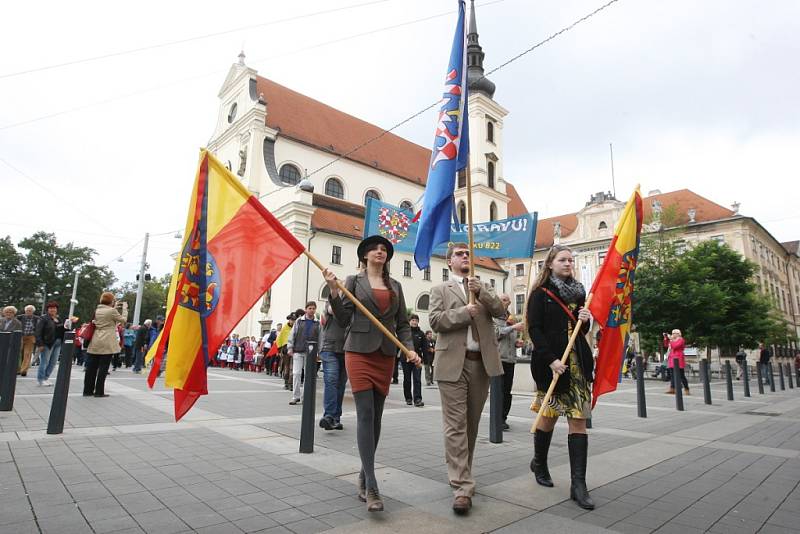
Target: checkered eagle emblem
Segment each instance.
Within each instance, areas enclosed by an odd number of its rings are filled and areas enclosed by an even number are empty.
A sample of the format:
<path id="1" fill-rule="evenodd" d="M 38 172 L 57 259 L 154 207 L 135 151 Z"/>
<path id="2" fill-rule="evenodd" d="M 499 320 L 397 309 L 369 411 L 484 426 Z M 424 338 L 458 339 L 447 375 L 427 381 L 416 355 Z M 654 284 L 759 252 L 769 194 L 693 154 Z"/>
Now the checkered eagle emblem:
<path id="1" fill-rule="evenodd" d="M 410 219 L 406 214 L 386 207 L 381 207 L 378 216 L 378 229 L 381 235 L 388 239 L 393 244 L 397 244 L 407 237 L 409 232 Z"/>

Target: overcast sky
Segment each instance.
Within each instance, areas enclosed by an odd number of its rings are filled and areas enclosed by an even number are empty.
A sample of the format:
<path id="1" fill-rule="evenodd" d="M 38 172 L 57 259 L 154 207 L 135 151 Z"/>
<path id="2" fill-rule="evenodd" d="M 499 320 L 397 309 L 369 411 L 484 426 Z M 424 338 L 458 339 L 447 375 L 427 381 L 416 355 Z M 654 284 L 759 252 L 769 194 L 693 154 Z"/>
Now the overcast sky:
<path id="1" fill-rule="evenodd" d="M 183 227 L 199 149 L 207 143 L 216 122 L 219 87 L 241 48 L 259 74 L 386 129 L 439 98 L 455 20 L 455 0 L 305 0 L 301 2 L 156 2 L 145 0 L 126 4 L 102 2 L 16 2 L 5 5 L 0 61 L 0 233 L 18 240 L 38 230 L 55 231 L 59 239 L 98 249 L 98 263 L 109 263 L 121 281 L 131 281 L 137 271 L 144 232 L 167 234 L 151 239 L 149 258 L 155 276 L 171 271 L 170 254 L 180 245 L 171 232 Z M 510 111 L 504 130 L 504 175 L 518 188 L 527 207 L 546 217 L 579 210 L 594 192 L 612 189 L 608 143 L 614 144 L 617 197 L 625 200 L 637 182 L 644 192 L 688 188 L 727 207 L 739 200 L 742 214 L 755 217 L 781 242 L 800 238 L 800 71 L 798 67 L 800 2 L 790 0 L 620 0 L 607 9 L 491 76 L 498 88 L 494 98 Z M 480 37 L 489 70 L 603 4 L 605 0 L 479 0 L 477 12 Z M 432 144 L 434 110 L 397 130 L 398 134 L 427 147 Z M 147 50 L 23 74 L 14 73 L 140 48 Z M 312 16 L 303 15 L 359 4 L 356 8 Z M 182 40 L 187 42 L 151 48 L 155 45 Z"/>

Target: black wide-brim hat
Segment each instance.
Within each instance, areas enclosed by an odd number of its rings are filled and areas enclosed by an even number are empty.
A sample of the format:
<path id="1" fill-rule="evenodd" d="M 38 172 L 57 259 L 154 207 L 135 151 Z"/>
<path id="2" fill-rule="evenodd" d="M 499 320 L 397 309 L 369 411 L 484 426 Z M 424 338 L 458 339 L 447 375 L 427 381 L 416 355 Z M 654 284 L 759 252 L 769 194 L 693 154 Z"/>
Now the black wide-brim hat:
<path id="1" fill-rule="evenodd" d="M 357 248 L 357 255 L 360 262 L 364 257 L 368 246 L 372 244 L 382 244 L 385 246 L 387 253 L 387 263 L 392 259 L 394 251 L 392 243 L 384 237 L 379 235 L 373 235 L 367 237 L 360 242 Z"/>

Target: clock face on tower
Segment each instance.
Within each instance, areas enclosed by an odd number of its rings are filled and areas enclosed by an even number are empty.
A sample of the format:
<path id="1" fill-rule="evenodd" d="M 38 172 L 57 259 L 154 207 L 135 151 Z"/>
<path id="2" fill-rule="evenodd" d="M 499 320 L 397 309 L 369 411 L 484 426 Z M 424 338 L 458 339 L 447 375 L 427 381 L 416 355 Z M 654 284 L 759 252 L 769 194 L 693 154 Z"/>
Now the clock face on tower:
<path id="1" fill-rule="evenodd" d="M 235 120 L 237 112 L 238 107 L 236 102 L 234 102 L 231 106 L 229 112 L 227 120 L 228 120 L 228 123 L 232 123 Z"/>

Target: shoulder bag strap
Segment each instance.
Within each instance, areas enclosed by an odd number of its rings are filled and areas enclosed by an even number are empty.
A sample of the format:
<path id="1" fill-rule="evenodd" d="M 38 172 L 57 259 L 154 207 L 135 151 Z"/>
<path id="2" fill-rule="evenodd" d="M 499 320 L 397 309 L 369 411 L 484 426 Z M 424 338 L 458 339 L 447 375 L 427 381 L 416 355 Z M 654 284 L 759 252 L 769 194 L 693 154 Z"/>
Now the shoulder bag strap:
<path id="1" fill-rule="evenodd" d="M 540 287 L 545 293 L 557 303 L 559 304 L 562 309 L 567 315 L 570 320 L 574 322 L 575 320 L 574 316 L 565 303 L 554 293 L 545 287 Z"/>

